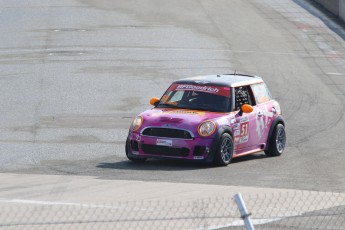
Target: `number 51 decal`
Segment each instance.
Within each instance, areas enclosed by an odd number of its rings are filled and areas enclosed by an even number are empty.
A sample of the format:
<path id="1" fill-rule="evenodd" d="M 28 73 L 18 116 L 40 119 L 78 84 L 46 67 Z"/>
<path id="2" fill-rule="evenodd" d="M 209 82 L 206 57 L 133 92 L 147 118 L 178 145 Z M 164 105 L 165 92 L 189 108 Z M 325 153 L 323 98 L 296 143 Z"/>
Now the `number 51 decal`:
<path id="1" fill-rule="evenodd" d="M 249 122 L 244 122 L 240 124 L 240 129 L 235 131 L 235 145 L 237 145 L 248 142 L 249 138 L 248 130 L 249 126 Z"/>
<path id="2" fill-rule="evenodd" d="M 242 123 L 240 127 L 241 132 L 240 135 L 241 136 L 246 136 L 248 133 L 248 128 L 249 122 L 244 122 L 246 123 Z"/>

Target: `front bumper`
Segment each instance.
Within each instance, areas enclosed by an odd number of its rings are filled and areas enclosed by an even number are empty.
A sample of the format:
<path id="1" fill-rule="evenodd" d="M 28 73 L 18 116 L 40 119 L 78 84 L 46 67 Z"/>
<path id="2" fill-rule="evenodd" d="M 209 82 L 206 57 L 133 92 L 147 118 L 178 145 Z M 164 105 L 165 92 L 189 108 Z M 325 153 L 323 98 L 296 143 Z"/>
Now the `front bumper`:
<path id="1" fill-rule="evenodd" d="M 136 158 L 169 158 L 189 160 L 205 161 L 210 162 L 213 160 L 213 149 L 212 151 L 213 139 L 211 138 L 204 138 L 196 137 L 192 139 L 180 139 L 172 138 L 156 137 L 140 135 L 140 133 L 130 132 L 127 141 L 127 147 L 128 145 L 127 154 L 130 156 Z"/>

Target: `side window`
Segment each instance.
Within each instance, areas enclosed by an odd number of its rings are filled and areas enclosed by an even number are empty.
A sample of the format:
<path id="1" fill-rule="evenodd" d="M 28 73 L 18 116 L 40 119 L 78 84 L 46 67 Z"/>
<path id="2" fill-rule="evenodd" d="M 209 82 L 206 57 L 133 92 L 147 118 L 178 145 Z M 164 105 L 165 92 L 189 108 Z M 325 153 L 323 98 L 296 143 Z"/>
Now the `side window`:
<path id="1" fill-rule="evenodd" d="M 235 88 L 235 109 L 233 110 L 240 110 L 240 107 L 244 104 L 246 104 L 253 105 L 253 101 L 251 97 L 251 94 L 247 86 L 241 86 L 243 87 L 239 87 Z"/>
<path id="2" fill-rule="evenodd" d="M 272 99 L 272 97 L 265 83 L 261 83 L 257 84 L 251 85 L 252 90 L 255 98 L 255 101 L 258 103 L 256 104 L 264 103 Z"/>

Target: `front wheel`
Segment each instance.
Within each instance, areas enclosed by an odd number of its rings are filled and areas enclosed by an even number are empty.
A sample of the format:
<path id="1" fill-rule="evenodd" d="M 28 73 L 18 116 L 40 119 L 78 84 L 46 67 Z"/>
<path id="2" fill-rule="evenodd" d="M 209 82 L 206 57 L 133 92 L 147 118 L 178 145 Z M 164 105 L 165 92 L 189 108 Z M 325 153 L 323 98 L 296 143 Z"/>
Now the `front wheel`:
<path id="1" fill-rule="evenodd" d="M 284 151 L 286 143 L 286 138 L 285 127 L 281 124 L 277 124 L 270 138 L 269 142 L 269 146 L 267 150 L 265 150 L 265 154 L 268 156 L 280 156 Z"/>
<path id="2" fill-rule="evenodd" d="M 225 134 L 222 134 L 221 138 L 218 144 L 217 149 L 215 156 L 214 163 L 219 166 L 224 166 L 228 165 L 231 161 L 233 153 L 233 148 L 234 146 L 232 136 L 227 133 L 223 133 Z"/>

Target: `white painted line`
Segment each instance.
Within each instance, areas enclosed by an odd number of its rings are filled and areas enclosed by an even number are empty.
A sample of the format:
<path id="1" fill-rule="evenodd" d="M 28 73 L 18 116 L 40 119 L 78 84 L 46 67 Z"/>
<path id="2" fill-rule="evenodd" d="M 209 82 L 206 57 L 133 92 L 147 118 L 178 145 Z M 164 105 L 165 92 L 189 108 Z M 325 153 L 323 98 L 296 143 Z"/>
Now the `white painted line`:
<path id="1" fill-rule="evenodd" d="M 243 226 L 244 226 L 244 224 L 243 220 L 236 220 L 238 221 L 233 221 L 232 223 L 221 225 L 214 226 L 210 226 L 206 229 L 210 230 L 214 230 L 221 229 L 228 227 Z M 276 221 L 282 220 L 284 218 L 272 218 L 270 219 L 252 219 L 252 223 L 255 225 L 260 225 Z M 285 218 L 287 217 L 283 217 Z"/>
<path id="2" fill-rule="evenodd" d="M 252 219 L 253 224 L 258 225 L 269 223 L 276 221 L 282 220 L 282 219 L 290 217 L 291 216 L 287 216 L 283 218 L 280 217 L 280 218 L 261 219 Z"/>
<path id="3" fill-rule="evenodd" d="M 341 76 L 345 76 L 345 73 L 325 73 L 328 75 L 332 75 Z"/>
<path id="4" fill-rule="evenodd" d="M 24 204 L 38 205 L 55 206 L 71 206 L 78 207 L 93 208 L 97 208 L 116 209 L 123 209 L 127 207 L 125 205 L 121 206 L 104 205 L 92 204 L 83 203 L 63 202 L 46 201 L 34 200 L 14 199 L 12 199 L 0 198 L 0 203 L 5 203 Z M 131 207 L 131 209 L 136 210 L 145 211 L 146 209 L 134 207 Z"/>

